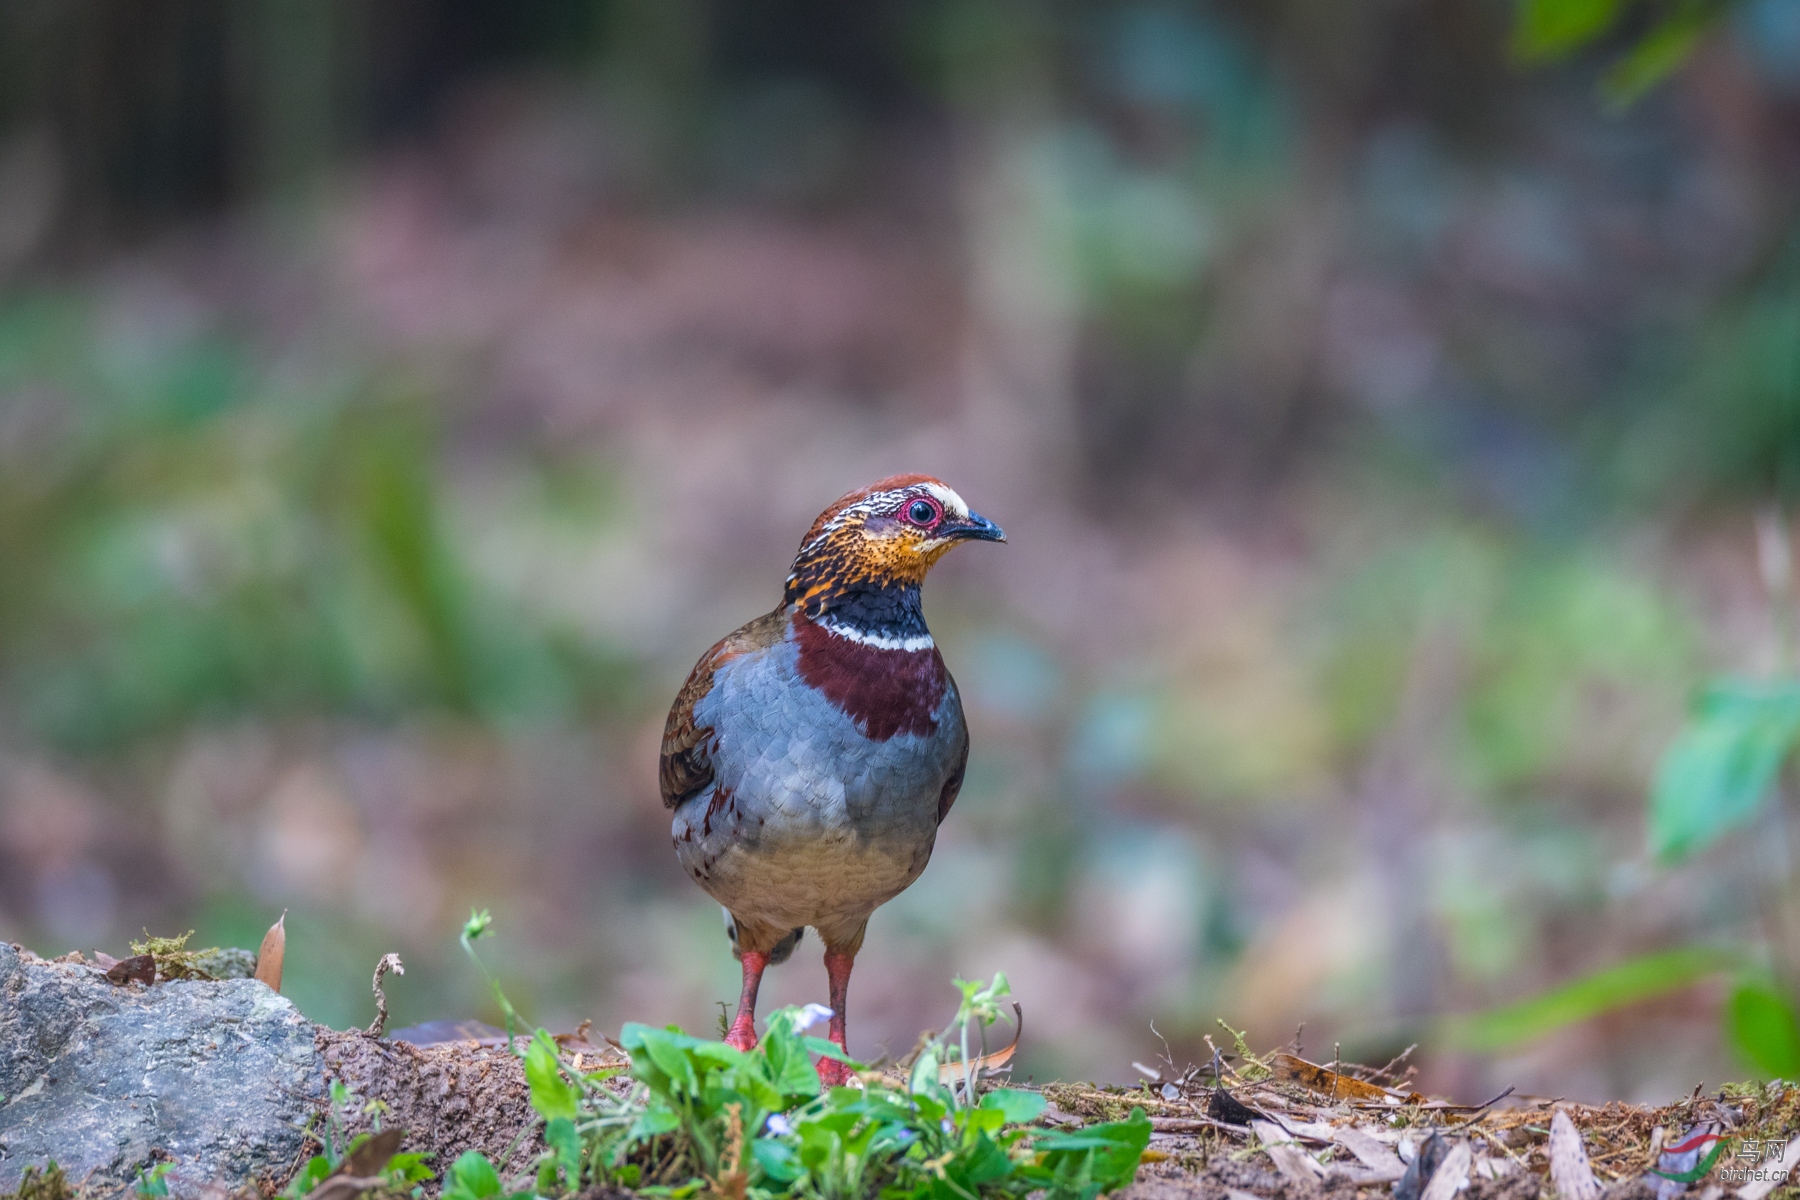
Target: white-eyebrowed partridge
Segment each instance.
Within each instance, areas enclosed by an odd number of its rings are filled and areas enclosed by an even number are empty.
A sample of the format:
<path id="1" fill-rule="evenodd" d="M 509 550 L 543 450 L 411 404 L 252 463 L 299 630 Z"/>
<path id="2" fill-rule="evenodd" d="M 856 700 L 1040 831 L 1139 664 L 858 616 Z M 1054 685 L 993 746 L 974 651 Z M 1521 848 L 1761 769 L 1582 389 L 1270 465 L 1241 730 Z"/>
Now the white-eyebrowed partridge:
<path id="1" fill-rule="evenodd" d="M 830 1037 L 844 1051 L 847 983 L 871 913 L 918 878 L 962 783 L 969 741 L 957 690 L 925 623 L 919 590 L 930 567 L 961 540 L 1005 541 L 1001 529 L 969 508 L 952 489 L 927 475 L 894 476 L 840 498 L 817 518 L 800 546 L 779 607 L 726 636 L 702 656 L 676 698 L 661 742 L 660 785 L 679 861 L 694 880 L 725 908 L 728 931 L 742 967 L 742 994 L 726 1041 L 743 1050 L 755 1045 L 755 1001 L 764 968 L 787 959 L 807 926 L 816 929 L 824 944 L 831 1010 Z M 828 1059 L 819 1068 L 827 1084 L 845 1080 L 843 1065 Z"/>

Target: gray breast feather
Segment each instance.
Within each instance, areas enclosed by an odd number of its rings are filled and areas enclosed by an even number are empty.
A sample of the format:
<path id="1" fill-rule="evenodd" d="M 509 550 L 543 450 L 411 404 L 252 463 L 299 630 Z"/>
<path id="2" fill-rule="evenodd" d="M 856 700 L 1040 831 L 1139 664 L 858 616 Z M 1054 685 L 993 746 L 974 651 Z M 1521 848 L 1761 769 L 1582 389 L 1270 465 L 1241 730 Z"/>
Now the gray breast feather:
<path id="1" fill-rule="evenodd" d="M 673 825 L 677 853 L 684 866 L 714 897 L 745 917 L 767 908 L 778 923 L 808 924 L 855 909 L 865 914 L 909 884 L 927 862 L 936 831 L 939 795 L 957 765 L 965 733 L 960 701 L 953 686 L 946 688 L 930 735 L 903 733 L 879 742 L 867 738 L 851 719 L 798 677 L 796 646 L 790 641 L 724 663 L 709 694 L 695 706 L 695 724 L 712 728 L 714 782 L 676 808 Z M 822 905 L 831 912 L 797 921 L 801 911 Z M 790 889 L 780 881 L 800 878 Z"/>

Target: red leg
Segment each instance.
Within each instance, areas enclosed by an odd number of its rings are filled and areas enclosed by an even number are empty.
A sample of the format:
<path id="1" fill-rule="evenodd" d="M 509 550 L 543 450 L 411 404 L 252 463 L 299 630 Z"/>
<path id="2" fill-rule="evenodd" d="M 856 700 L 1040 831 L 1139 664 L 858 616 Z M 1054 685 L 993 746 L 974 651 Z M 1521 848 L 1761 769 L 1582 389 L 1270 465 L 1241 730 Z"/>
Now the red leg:
<path id="1" fill-rule="evenodd" d="M 769 959 L 767 952 L 745 951 L 741 954 L 742 974 L 742 989 L 735 1018 L 724 1040 L 729 1045 L 740 1050 L 750 1050 L 757 1042 L 754 1026 L 755 1010 L 760 981 Z"/>
<path id="2" fill-rule="evenodd" d="M 846 1014 L 847 990 L 854 959 L 851 954 L 842 954 L 827 950 L 823 958 L 828 974 L 829 995 L 832 1012 L 829 1027 L 829 1039 L 847 1053 Z M 850 1069 L 836 1060 L 821 1059 L 818 1065 L 821 1081 L 827 1086 L 842 1086 L 849 1082 Z"/>

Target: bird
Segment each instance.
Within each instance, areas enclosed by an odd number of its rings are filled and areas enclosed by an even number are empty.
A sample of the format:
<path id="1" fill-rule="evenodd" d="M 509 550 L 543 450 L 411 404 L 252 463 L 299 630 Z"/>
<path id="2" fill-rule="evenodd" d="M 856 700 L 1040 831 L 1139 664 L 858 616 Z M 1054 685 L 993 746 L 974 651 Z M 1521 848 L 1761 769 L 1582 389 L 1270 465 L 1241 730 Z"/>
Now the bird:
<path id="1" fill-rule="evenodd" d="M 970 746 L 959 693 L 924 619 L 920 589 L 931 566 L 966 541 L 1005 542 L 1004 532 L 929 474 L 894 475 L 840 497 L 819 515 L 801 541 L 778 606 L 721 639 L 701 656 L 672 704 L 661 745 L 658 776 L 677 859 L 690 877 L 722 907 L 733 954 L 741 963 L 742 991 L 724 1042 L 742 1051 L 754 1048 L 756 998 L 765 968 L 785 962 L 809 927 L 824 943 L 830 1012 L 829 1037 L 847 1057 L 846 1008 L 849 978 L 872 912 L 914 883 L 928 863 L 937 833 L 961 790 Z M 828 1056 L 817 1064 L 823 1085 L 848 1083 L 849 1068 Z"/>

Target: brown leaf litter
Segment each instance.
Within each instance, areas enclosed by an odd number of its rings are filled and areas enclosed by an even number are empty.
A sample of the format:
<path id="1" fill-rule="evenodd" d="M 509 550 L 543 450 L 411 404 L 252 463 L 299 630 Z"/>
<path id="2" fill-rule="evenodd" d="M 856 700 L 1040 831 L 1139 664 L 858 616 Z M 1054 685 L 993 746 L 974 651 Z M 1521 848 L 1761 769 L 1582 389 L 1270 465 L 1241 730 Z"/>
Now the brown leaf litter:
<path id="1" fill-rule="evenodd" d="M 1394 1199 L 1399 1200 L 1665 1200 L 1690 1192 L 1702 1200 L 1761 1200 L 1793 1188 L 1768 1176 L 1800 1165 L 1800 1087 L 1781 1083 L 1737 1085 L 1657 1108 L 1614 1102 L 1599 1106 L 1506 1094 L 1485 1106 L 1456 1105 L 1411 1091 L 1386 1068 L 1314 1064 L 1291 1054 L 1250 1055 L 1239 1040 L 1233 1067 L 1219 1054 L 1213 1066 L 1131 1088 L 1052 1083 L 1040 1089 L 1051 1102 L 1046 1118 L 1061 1123 L 1122 1119 L 1135 1107 L 1148 1114 L 1154 1131 L 1136 1183 L 1118 1194 L 1122 1200 L 1240 1200 Z M 1722 1137 L 1727 1146 L 1703 1179 L 1688 1185 L 1657 1176 L 1694 1169 L 1706 1145 Z M 1682 1156 L 1664 1147 L 1690 1147 Z"/>

